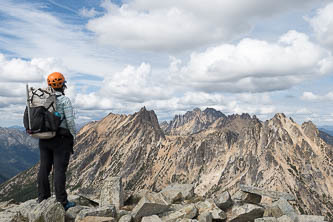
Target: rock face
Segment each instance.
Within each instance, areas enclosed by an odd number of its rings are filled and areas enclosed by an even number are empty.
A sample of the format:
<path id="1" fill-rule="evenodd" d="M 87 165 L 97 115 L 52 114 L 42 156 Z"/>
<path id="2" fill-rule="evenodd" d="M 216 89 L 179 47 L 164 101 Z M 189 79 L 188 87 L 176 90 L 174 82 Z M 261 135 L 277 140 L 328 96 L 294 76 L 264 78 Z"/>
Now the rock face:
<path id="1" fill-rule="evenodd" d="M 139 112 L 129 115 L 122 115 L 110 114 L 100 121 L 92 122 L 81 129 L 77 137 L 77 141 L 68 171 L 68 188 L 70 192 L 83 194 L 94 199 L 100 199 L 100 192 L 95 192 L 102 189 L 103 181 L 110 176 L 121 176 L 124 190 L 130 190 L 136 192 L 142 189 L 158 192 L 173 183 L 180 183 L 193 184 L 195 193 L 200 196 L 217 196 L 228 190 L 232 197 L 238 191 L 240 184 L 257 187 L 270 192 L 275 198 L 263 193 L 261 203 L 268 204 L 277 199 L 281 193 L 290 193 L 296 200 L 291 203 L 296 212 L 301 214 L 333 216 L 333 148 L 320 138 L 317 128 L 310 122 L 299 125 L 283 114 L 277 114 L 271 119 L 263 122 L 247 114 L 207 118 L 207 124 L 198 131 L 193 129 L 191 122 L 194 118 L 189 118 L 181 124 L 174 124 L 170 132 L 160 127 L 155 113 L 142 108 Z M 0 196 L 8 199 L 8 195 L 14 190 L 19 190 L 21 185 L 25 187 L 36 180 L 36 167 L 0 186 Z M 199 110 L 194 110 L 201 116 Z"/>
<path id="2" fill-rule="evenodd" d="M 222 113 L 211 108 L 208 108 L 203 111 L 202 111 L 198 108 L 197 108 L 192 111 L 188 111 L 183 115 L 176 115 L 173 120 L 168 123 L 165 122 L 160 126 L 167 135 L 190 135 L 198 132 L 208 128 L 215 121 L 220 118 L 225 118 L 226 116 Z"/>

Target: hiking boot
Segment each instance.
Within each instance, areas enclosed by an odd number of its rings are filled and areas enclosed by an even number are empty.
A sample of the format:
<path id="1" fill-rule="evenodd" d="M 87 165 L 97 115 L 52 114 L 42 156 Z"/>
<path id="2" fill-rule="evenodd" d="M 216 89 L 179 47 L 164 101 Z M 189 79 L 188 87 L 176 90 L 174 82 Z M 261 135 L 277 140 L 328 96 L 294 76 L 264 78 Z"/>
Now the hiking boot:
<path id="1" fill-rule="evenodd" d="M 76 206 L 75 202 L 72 202 L 68 201 L 64 206 L 65 211 L 66 211 L 70 208 Z"/>

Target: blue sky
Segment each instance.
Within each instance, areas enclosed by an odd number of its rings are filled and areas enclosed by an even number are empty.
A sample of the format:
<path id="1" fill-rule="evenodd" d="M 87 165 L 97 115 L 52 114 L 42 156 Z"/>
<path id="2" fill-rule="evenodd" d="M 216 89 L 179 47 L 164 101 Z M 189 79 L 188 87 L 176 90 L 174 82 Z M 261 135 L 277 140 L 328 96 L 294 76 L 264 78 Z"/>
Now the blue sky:
<path id="1" fill-rule="evenodd" d="M 102 118 L 110 112 L 126 114 L 136 112 L 143 106 L 156 111 L 160 121 L 172 119 L 175 114 L 181 114 L 196 107 L 204 108 L 212 107 L 226 114 L 240 113 L 249 113 L 265 120 L 272 117 L 275 113 L 282 112 L 300 123 L 311 120 L 318 125 L 333 125 L 333 55 L 333 0 L 299 0 L 250 0 L 245 2 L 241 0 L 208 0 L 204 2 L 197 0 L 171 0 L 167 1 L 141 0 L 112 1 L 108 0 L 28 0 L 5 0 L 0 2 L 0 113 L 1 117 L 0 126 L 21 125 L 23 112 L 25 107 L 25 83 L 35 86 L 43 86 L 48 74 L 55 71 L 62 71 L 68 81 L 69 88 L 66 93 L 72 100 L 76 112 L 77 122 L 85 122 Z"/>

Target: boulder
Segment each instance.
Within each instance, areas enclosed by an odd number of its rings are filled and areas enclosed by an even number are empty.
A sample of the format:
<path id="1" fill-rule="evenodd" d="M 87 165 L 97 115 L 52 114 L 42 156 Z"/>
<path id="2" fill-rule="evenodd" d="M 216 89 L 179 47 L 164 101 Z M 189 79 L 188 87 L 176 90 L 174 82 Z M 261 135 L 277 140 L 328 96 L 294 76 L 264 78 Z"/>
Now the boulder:
<path id="1" fill-rule="evenodd" d="M 130 215 L 131 213 L 131 211 L 123 210 L 118 210 L 117 213 L 117 219 L 119 219 L 123 216 L 126 215 Z"/>
<path id="2" fill-rule="evenodd" d="M 276 207 L 276 206 L 281 209 L 283 215 L 287 215 L 291 217 L 293 220 L 296 214 L 295 210 L 294 209 L 289 203 L 286 199 L 282 198 L 278 199 L 280 200 L 274 202 L 272 205 L 272 207 Z"/>
<path id="3" fill-rule="evenodd" d="M 65 221 L 68 222 L 74 222 L 75 220 L 75 219 L 81 210 L 88 209 L 90 208 L 86 206 L 82 206 L 78 205 L 77 206 L 69 208 L 66 212 L 65 215 Z"/>
<path id="4" fill-rule="evenodd" d="M 262 218 L 258 218 L 253 221 L 255 222 L 277 222 L 277 219 L 274 217 L 264 217 Z"/>
<path id="5" fill-rule="evenodd" d="M 147 193 L 144 197 L 143 196 L 139 202 L 132 211 L 132 215 L 135 221 L 137 221 L 141 218 L 146 216 L 150 216 L 154 215 L 159 214 L 168 210 L 169 206 L 162 195 L 161 194 L 153 193 Z"/>
<path id="6" fill-rule="evenodd" d="M 227 217 L 225 212 L 216 206 L 215 202 L 211 199 L 207 199 L 207 200 L 199 202 L 196 205 L 199 214 L 203 214 L 202 213 L 207 211 L 211 212 L 213 220 L 225 220 L 226 218 Z"/>
<path id="7" fill-rule="evenodd" d="M 273 217 L 278 218 L 284 215 L 281 209 L 277 206 L 274 206 L 266 208 L 264 213 L 264 217 Z"/>
<path id="8" fill-rule="evenodd" d="M 260 218 L 263 216 L 264 212 L 264 208 L 253 204 L 245 204 L 243 205 L 236 205 L 232 207 L 232 214 L 230 218 L 228 218 L 227 222 L 242 222 L 253 221 L 258 218 Z"/>
<path id="9" fill-rule="evenodd" d="M 217 206 L 218 207 L 223 210 L 225 211 L 227 209 L 232 206 L 232 200 L 230 195 L 228 191 L 226 191 L 222 193 L 217 195 L 215 199 L 214 200 Z"/>
<path id="10" fill-rule="evenodd" d="M 116 217 L 116 209 L 114 205 L 110 205 L 110 206 L 101 207 L 97 208 L 94 208 L 84 209 L 80 211 L 75 220 L 76 222 L 79 221 L 88 216 L 109 217 L 117 218 Z"/>
<path id="11" fill-rule="evenodd" d="M 124 204 L 127 205 L 136 205 L 141 199 L 143 197 L 148 193 L 150 192 L 150 191 L 146 189 L 142 189 L 138 191 L 129 195 L 129 196 L 126 200 Z"/>
<path id="12" fill-rule="evenodd" d="M 296 198 L 292 195 L 288 193 L 275 191 L 269 191 L 262 189 L 256 187 L 248 186 L 241 184 L 240 186 L 240 190 L 246 192 L 256 194 L 262 196 L 267 196 L 277 200 L 281 198 L 288 200 L 294 201 L 295 199 Z"/>
<path id="13" fill-rule="evenodd" d="M 192 184 L 172 184 L 161 190 L 163 191 L 159 192 L 168 197 L 174 197 L 174 199 L 180 198 L 179 193 L 181 193 L 182 197 L 183 198 L 187 200 L 190 199 L 194 197 L 194 185 Z"/>
<path id="14" fill-rule="evenodd" d="M 197 216 L 198 211 L 195 205 L 196 204 L 191 204 L 182 208 L 181 210 L 177 211 L 171 213 L 166 216 L 162 217 L 162 221 L 170 222 L 174 222 L 180 219 L 186 218 L 188 219 L 192 219 Z"/>
<path id="15" fill-rule="evenodd" d="M 131 222 L 132 221 L 132 217 L 129 213 L 128 215 L 125 215 L 121 216 L 118 222 Z"/>
<path id="16" fill-rule="evenodd" d="M 201 222 L 212 222 L 212 218 L 213 220 L 211 212 L 207 211 L 206 211 L 204 212 L 198 216 L 198 221 Z"/>
<path id="17" fill-rule="evenodd" d="M 325 217 L 324 216 L 308 215 L 297 215 L 295 219 L 295 222 L 321 222 L 325 221 Z"/>
<path id="18" fill-rule="evenodd" d="M 240 190 L 239 190 L 232 196 L 232 200 L 236 203 L 242 204 L 245 203 L 249 203 L 256 204 L 260 203 L 262 197 L 260 195 L 252 193 L 244 192 Z"/>
<path id="19" fill-rule="evenodd" d="M 151 215 L 153 216 L 143 217 L 141 222 L 162 222 L 162 220 L 156 215 Z"/>
<path id="20" fill-rule="evenodd" d="M 33 209 L 39 205 L 36 199 L 32 199 L 22 203 L 18 206 L 12 209 L 16 209 L 14 210 L 19 211 L 22 216 L 26 218 L 29 218 L 29 214 L 33 211 Z"/>
<path id="21" fill-rule="evenodd" d="M 57 202 L 54 198 L 50 198 L 46 200 L 45 200 L 40 203 L 34 208 L 33 208 L 29 214 L 29 222 L 65 222 L 65 211 L 61 203 Z"/>
<path id="22" fill-rule="evenodd" d="M 5 211 L 1 211 L 3 212 L 0 212 L 0 222 L 27 222 L 29 221 L 18 212 Z"/>
<path id="23" fill-rule="evenodd" d="M 278 222 L 294 222 L 294 220 L 289 217 L 290 216 L 284 215 L 278 218 L 277 219 Z"/>
<path id="24" fill-rule="evenodd" d="M 116 220 L 114 218 L 110 217 L 104 217 L 92 216 L 88 216 L 83 219 L 79 221 L 82 222 L 116 222 Z"/>
<path id="25" fill-rule="evenodd" d="M 106 179 L 101 191 L 100 200 L 100 205 L 101 207 L 110 205 L 114 205 L 118 209 L 124 205 L 123 194 L 123 190 L 121 177 L 110 177 Z"/>

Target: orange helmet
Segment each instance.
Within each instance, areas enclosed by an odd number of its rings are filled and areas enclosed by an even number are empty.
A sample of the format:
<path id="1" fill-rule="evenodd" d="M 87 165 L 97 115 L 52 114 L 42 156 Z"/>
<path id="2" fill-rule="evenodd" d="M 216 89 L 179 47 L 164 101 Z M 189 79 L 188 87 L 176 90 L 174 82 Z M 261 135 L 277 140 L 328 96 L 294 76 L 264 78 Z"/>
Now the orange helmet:
<path id="1" fill-rule="evenodd" d="M 58 88 L 62 88 L 64 84 L 65 80 L 64 76 L 60 73 L 58 72 L 54 72 L 52 73 L 48 76 L 47 81 L 48 85 L 55 89 Z"/>

